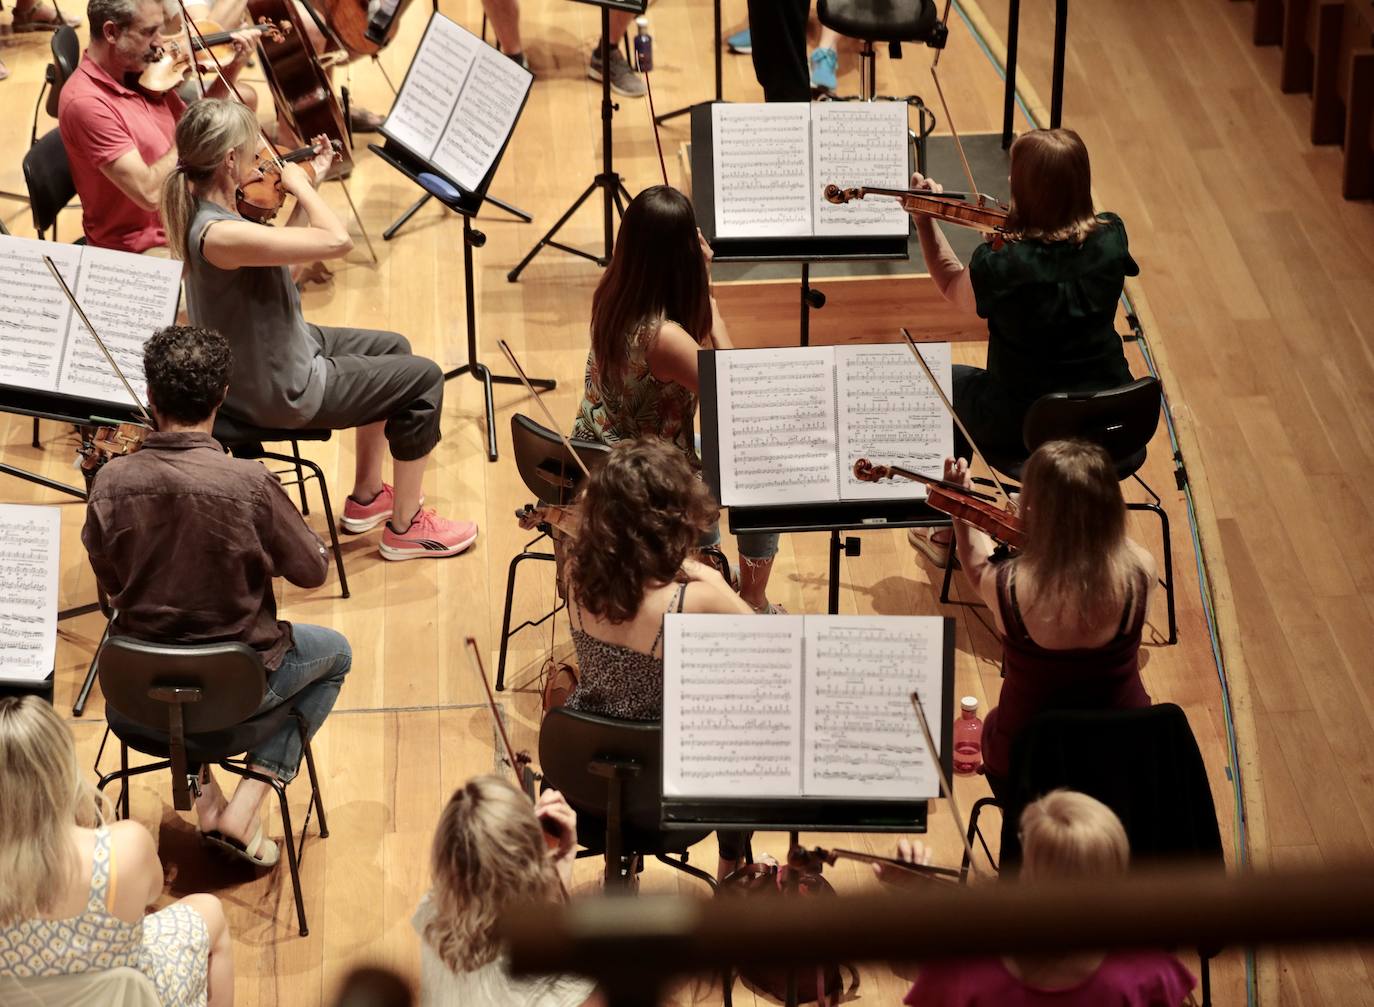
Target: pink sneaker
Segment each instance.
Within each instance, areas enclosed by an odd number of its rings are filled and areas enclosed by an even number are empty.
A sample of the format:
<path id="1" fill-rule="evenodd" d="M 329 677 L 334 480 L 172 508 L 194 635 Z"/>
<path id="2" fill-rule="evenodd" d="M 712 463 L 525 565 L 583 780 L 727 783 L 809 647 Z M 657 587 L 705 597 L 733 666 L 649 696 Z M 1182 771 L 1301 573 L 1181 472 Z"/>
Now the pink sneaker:
<path id="1" fill-rule="evenodd" d="M 392 513 L 395 499 L 393 487 L 384 483 L 382 489 L 370 503 L 363 505 L 349 496 L 346 500 L 341 522 L 342 529 L 349 533 L 358 534 L 371 530 L 389 518 Z"/>
<path id="2" fill-rule="evenodd" d="M 439 517 L 433 509 L 421 509 L 405 532 L 397 534 L 387 523 L 383 533 L 380 550 L 385 559 L 398 561 L 419 558 L 443 558 L 457 555 L 468 549 L 476 540 L 479 526 L 469 521 L 452 521 Z"/>

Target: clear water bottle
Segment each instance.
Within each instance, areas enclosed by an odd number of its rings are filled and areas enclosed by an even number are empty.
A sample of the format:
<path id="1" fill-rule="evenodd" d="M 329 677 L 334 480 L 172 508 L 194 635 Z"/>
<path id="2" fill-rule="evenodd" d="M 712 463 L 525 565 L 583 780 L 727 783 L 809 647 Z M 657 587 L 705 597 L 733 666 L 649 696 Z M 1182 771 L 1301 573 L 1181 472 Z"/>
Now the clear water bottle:
<path id="1" fill-rule="evenodd" d="M 652 39 L 649 33 L 648 17 L 639 15 L 636 19 L 636 34 L 634 40 L 634 48 L 636 60 L 636 69 L 643 74 L 652 71 Z"/>
<path id="2" fill-rule="evenodd" d="M 956 774 L 969 775 L 976 773 L 982 763 L 981 743 L 983 730 L 983 721 L 978 716 L 978 699 L 973 696 L 966 696 L 961 699 L 961 717 L 955 722 L 953 730 L 954 746 L 953 767 Z"/>

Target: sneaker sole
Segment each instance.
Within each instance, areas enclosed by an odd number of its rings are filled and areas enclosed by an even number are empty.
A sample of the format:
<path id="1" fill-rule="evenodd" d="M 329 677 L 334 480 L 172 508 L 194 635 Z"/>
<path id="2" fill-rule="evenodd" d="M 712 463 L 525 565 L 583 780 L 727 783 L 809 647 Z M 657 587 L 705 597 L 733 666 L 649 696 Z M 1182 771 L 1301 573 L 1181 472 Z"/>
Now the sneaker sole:
<path id="1" fill-rule="evenodd" d="M 611 86 L 611 90 L 616 94 L 622 97 L 645 97 L 645 91 L 628 91 L 621 88 L 612 79 Z M 587 78 L 600 84 L 603 80 L 602 72 L 591 67 L 587 69 Z"/>
<path id="2" fill-rule="evenodd" d="M 446 558 L 458 555 L 468 550 L 475 542 L 478 536 L 475 532 L 472 537 L 449 548 L 412 548 L 398 549 L 394 547 L 390 547 L 384 543 L 379 546 L 381 553 L 385 560 L 396 561 L 403 561 L 422 558 Z"/>
<path id="3" fill-rule="evenodd" d="M 390 518 L 392 512 L 388 511 L 373 518 L 362 519 L 345 517 L 341 519 L 340 524 L 341 530 L 348 534 L 361 534 L 376 528 Z"/>

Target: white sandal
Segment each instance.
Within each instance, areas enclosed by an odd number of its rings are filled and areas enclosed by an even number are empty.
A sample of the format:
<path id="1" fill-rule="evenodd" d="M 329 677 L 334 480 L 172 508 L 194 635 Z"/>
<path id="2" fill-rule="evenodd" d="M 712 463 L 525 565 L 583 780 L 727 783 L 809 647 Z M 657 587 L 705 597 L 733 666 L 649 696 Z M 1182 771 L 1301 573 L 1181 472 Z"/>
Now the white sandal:
<path id="1" fill-rule="evenodd" d="M 246 844 L 224 833 L 217 829 L 202 833 L 203 839 L 227 853 L 250 863 L 259 868 L 270 868 L 276 865 L 280 857 L 280 849 L 274 841 L 265 838 L 263 823 L 259 821 L 254 835 Z"/>

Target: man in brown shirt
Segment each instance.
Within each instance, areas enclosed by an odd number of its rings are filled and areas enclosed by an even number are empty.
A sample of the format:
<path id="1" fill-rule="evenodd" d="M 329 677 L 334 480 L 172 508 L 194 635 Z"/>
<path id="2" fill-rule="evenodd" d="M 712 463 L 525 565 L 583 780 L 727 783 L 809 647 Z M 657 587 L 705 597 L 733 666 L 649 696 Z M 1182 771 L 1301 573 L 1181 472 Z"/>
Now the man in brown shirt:
<path id="1" fill-rule="evenodd" d="M 326 549 L 297 511 L 275 477 L 261 463 L 228 457 L 211 433 L 233 360 L 227 341 L 217 331 L 174 325 L 154 334 L 144 346 L 144 366 L 150 408 L 158 428 L 136 453 L 109 461 L 93 480 L 82 539 L 98 581 L 114 611 L 111 634 L 184 645 L 237 640 L 258 650 L 268 671 L 267 689 L 259 713 L 288 703 L 301 713 L 312 736 L 333 706 L 351 663 L 351 649 L 342 635 L 330 629 L 278 620 L 272 581 L 276 575 L 307 589 L 322 584 L 329 568 Z M 206 766 L 196 810 L 205 836 L 261 866 L 272 866 L 279 855 L 274 842 L 263 839 L 260 810 L 269 786 L 244 778 L 227 802 Z M 250 754 L 250 763 L 261 772 L 289 782 L 298 769 L 303 749 L 293 720 Z"/>

